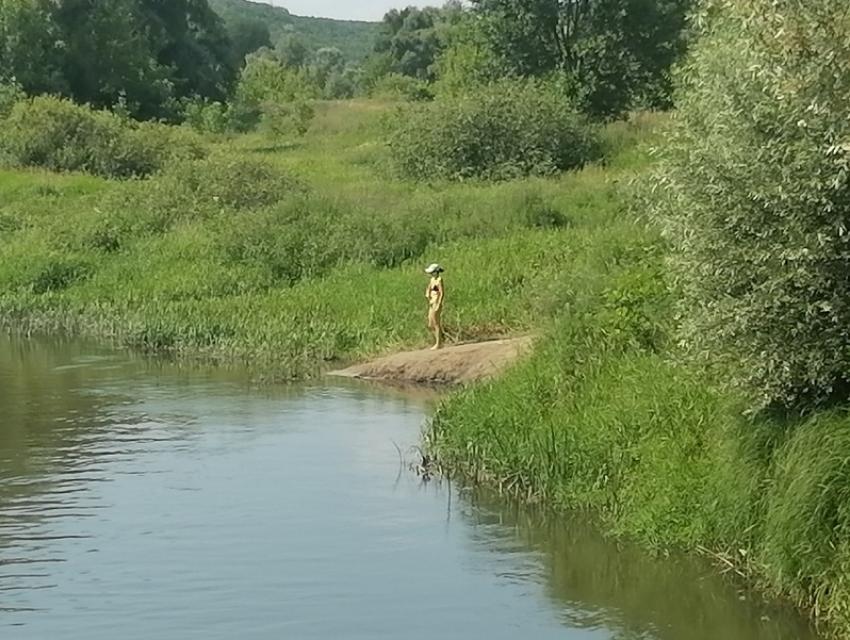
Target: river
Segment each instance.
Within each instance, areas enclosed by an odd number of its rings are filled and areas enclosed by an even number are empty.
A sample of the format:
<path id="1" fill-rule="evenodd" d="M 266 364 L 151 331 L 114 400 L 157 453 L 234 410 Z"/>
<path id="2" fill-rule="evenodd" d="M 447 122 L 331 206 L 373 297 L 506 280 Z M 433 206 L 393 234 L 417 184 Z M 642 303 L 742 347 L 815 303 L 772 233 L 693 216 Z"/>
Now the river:
<path id="1" fill-rule="evenodd" d="M 817 636 L 792 612 L 762 603 L 700 559 L 651 557 L 640 550 L 607 541 L 582 520 L 551 516 L 420 477 L 407 468 L 434 399 L 347 382 L 291 386 L 254 385 L 246 372 L 235 369 L 185 365 L 133 355 L 79 340 L 37 340 L 0 336 L 0 636 L 4 640 L 269 639 L 389 639 L 744 640 L 814 640 Z"/>

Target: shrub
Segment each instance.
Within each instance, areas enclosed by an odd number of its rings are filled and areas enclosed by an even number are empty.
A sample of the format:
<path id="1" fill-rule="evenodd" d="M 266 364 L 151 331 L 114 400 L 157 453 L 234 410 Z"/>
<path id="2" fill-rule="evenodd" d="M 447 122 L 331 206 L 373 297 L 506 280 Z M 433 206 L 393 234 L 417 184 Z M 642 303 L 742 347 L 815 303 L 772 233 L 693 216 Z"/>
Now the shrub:
<path id="1" fill-rule="evenodd" d="M 537 192 L 527 192 L 522 194 L 522 201 L 518 204 L 518 208 L 521 212 L 523 225 L 530 228 L 557 228 L 569 226 L 570 222 L 567 216 L 550 202 L 548 202 Z"/>
<path id="2" fill-rule="evenodd" d="M 305 100 L 298 100 L 293 102 L 267 102 L 262 105 L 263 114 L 261 120 L 262 129 L 273 137 L 277 138 L 294 135 L 303 136 L 308 130 L 315 115 L 315 111 L 311 103 Z"/>
<path id="3" fill-rule="evenodd" d="M 503 75 L 496 52 L 487 40 L 486 30 L 480 29 L 475 20 L 466 20 L 455 26 L 450 45 L 441 52 L 435 61 L 437 79 L 435 86 L 438 95 L 461 95 L 469 91 L 470 87 L 485 86 L 495 81 Z"/>
<path id="4" fill-rule="evenodd" d="M 16 103 L 11 109 L 0 135 L 0 147 L 17 165 L 42 167 L 55 171 L 79 171 L 110 178 L 125 178 L 146 176 L 160 169 L 173 158 L 201 156 L 203 152 L 199 142 L 166 126 L 152 123 L 136 123 L 107 112 L 95 111 L 67 100 L 46 96 L 41 96 Z"/>
<path id="5" fill-rule="evenodd" d="M 165 169 L 167 166 L 181 162 L 189 162 L 205 158 L 207 154 L 207 149 L 200 138 L 193 132 L 187 129 L 153 122 L 140 122 L 124 120 L 125 130 L 125 142 L 131 149 L 135 149 L 140 158 L 147 158 L 147 165 L 140 163 L 141 172 L 135 175 L 142 177 Z"/>
<path id="6" fill-rule="evenodd" d="M 295 191 L 300 191 L 301 187 L 296 179 L 263 160 L 233 157 L 223 154 L 188 162 L 177 163 L 165 173 L 160 180 L 172 182 L 187 191 L 196 199 L 214 202 L 223 207 L 237 211 L 261 208 L 279 202 Z"/>
<path id="7" fill-rule="evenodd" d="M 847 577 L 850 566 L 850 511 L 847 507 L 850 496 L 850 467 L 847 462 L 850 451 L 850 423 L 846 410 L 822 413 L 799 425 L 785 446 L 777 449 L 773 480 L 762 495 L 765 513 L 765 534 L 761 550 L 763 563 L 772 582 L 789 595 L 813 609 L 816 615 L 836 625 L 835 629 L 846 629 L 850 623 L 850 587 Z"/>
<path id="8" fill-rule="evenodd" d="M 355 94 L 355 89 L 357 82 L 357 72 L 352 70 L 346 70 L 342 71 L 334 71 L 330 73 L 325 83 L 323 90 L 323 97 L 328 100 L 340 100 L 353 98 Z"/>
<path id="9" fill-rule="evenodd" d="M 412 211 L 402 211 L 376 218 L 365 211 L 354 210 L 346 217 L 342 217 L 333 230 L 332 241 L 338 246 L 346 260 L 366 262 L 377 268 L 394 268 L 409 260 L 422 256 L 430 242 L 434 240 L 435 228 L 426 216 L 417 215 Z"/>
<path id="10" fill-rule="evenodd" d="M 428 218 L 411 211 L 402 211 L 376 218 L 371 211 L 348 207 L 332 198 L 312 193 L 304 193 L 269 207 L 241 215 L 238 226 L 223 218 L 219 236 L 219 245 L 228 259 L 235 263 L 259 268 L 270 274 L 274 281 L 289 284 L 326 275 L 334 268 L 345 263 L 365 263 L 380 269 L 394 268 L 411 259 L 421 257 L 427 247 L 434 239 L 433 223 Z"/>
<path id="11" fill-rule="evenodd" d="M 130 182 L 108 192 L 99 203 L 102 216 L 85 240 L 84 245 L 108 252 L 115 251 L 125 244 L 128 238 L 164 233 L 180 221 L 226 217 L 232 231 L 240 224 L 231 219 L 232 215 L 273 205 L 302 188 L 295 179 L 266 162 L 254 159 L 240 159 L 214 155 L 208 158 L 181 162 L 170 165 L 161 173 L 147 180 Z"/>
<path id="12" fill-rule="evenodd" d="M 388 73 L 376 81 L 370 92 L 371 97 L 380 98 L 389 98 L 402 99 L 414 102 L 428 101 L 432 99 L 433 95 L 427 82 L 408 76 L 396 73 Z"/>
<path id="13" fill-rule="evenodd" d="M 29 284 L 31 291 L 36 294 L 40 294 L 63 290 L 89 276 L 91 266 L 78 260 L 68 259 L 52 259 L 45 264 L 32 278 Z"/>
<path id="14" fill-rule="evenodd" d="M 301 136 L 307 132 L 314 118 L 315 113 L 312 101 L 303 98 L 281 99 L 271 98 L 258 102 L 236 100 L 231 104 L 198 100 L 186 102 L 184 109 L 185 123 L 194 130 L 203 133 L 219 134 L 229 132 L 245 132 L 261 128 L 264 132 L 276 137 L 296 135 Z"/>
<path id="15" fill-rule="evenodd" d="M 2 254 L 2 268 L 0 268 L 0 284 L 8 295 L 15 292 L 38 295 L 62 291 L 88 279 L 95 271 L 95 264 L 85 254 L 58 250 L 48 245 L 50 241 L 41 230 L 37 233 L 26 233 L 18 238 L 16 243 L 4 243 Z"/>
<path id="16" fill-rule="evenodd" d="M 846 98 L 850 90 L 850 45 L 844 36 L 850 28 L 850 15 L 843 0 L 761 3 L 706 0 L 700 23 L 708 25 L 684 71 L 675 125 L 663 147 L 662 166 L 655 183 L 653 208 L 675 248 L 674 264 L 684 296 L 682 338 L 693 354 L 726 363 L 734 373 L 732 379 L 747 392 L 754 408 L 776 406 L 796 408 L 847 399 L 850 388 L 850 128 Z"/>
<path id="17" fill-rule="evenodd" d="M 209 101 L 199 98 L 185 102 L 183 110 L 184 122 L 193 129 L 202 133 L 220 134 L 228 131 L 231 125 L 229 109 L 227 104 L 216 101 Z"/>
<path id="18" fill-rule="evenodd" d="M 255 129 L 258 125 L 263 124 L 275 135 L 295 131 L 300 134 L 306 131 L 313 115 L 309 102 L 319 96 L 319 89 L 313 84 L 305 71 L 287 68 L 276 61 L 265 58 L 259 55 L 253 55 L 248 58 L 231 104 L 228 110 L 229 126 L 235 131 L 247 131 Z"/>
<path id="19" fill-rule="evenodd" d="M 426 105 L 417 105 L 400 111 L 390 145 L 395 168 L 403 176 L 414 178 L 462 179 L 477 178 L 500 180 L 532 175 L 549 175 L 561 171 L 580 167 L 599 157 L 601 148 L 595 131 L 571 106 L 564 96 L 544 84 L 527 81 L 504 81 L 460 97 L 451 97 Z"/>
<path id="20" fill-rule="evenodd" d="M 6 118 L 17 103 L 25 100 L 26 96 L 20 85 L 14 82 L 0 82 L 0 119 Z"/>
<path id="21" fill-rule="evenodd" d="M 219 243 L 225 255 L 235 263 L 259 267 L 269 273 L 274 280 L 289 285 L 304 279 L 324 276 L 339 260 L 340 256 L 338 244 L 328 237 L 328 232 L 319 235 L 316 230 L 323 222 L 326 228 L 332 224 L 339 213 L 325 203 L 308 198 L 292 198 L 281 204 L 244 215 L 238 225 L 227 224 L 221 229 Z"/>

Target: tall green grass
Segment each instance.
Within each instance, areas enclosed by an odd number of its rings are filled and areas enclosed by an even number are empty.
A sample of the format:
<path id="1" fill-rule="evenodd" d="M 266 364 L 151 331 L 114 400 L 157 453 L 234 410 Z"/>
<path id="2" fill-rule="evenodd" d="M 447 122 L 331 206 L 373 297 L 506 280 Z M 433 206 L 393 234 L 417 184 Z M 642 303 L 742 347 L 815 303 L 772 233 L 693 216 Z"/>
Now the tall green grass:
<path id="1" fill-rule="evenodd" d="M 0 223 L 9 231 L 0 238 L 0 315 L 6 324 L 33 330 L 65 330 L 107 336 L 138 348 L 250 360 L 284 377 L 308 375 L 339 362 L 428 343 L 424 318 L 423 265 L 437 260 L 446 265 L 450 296 L 445 319 L 448 338 L 460 341 L 540 330 L 559 312 L 551 282 L 571 259 L 586 230 L 602 228 L 620 209 L 614 172 L 597 167 L 547 180 L 531 179 L 499 184 L 417 183 L 391 180 L 385 170 L 386 146 L 381 132 L 390 104 L 362 102 L 317 105 L 317 126 L 302 140 L 272 147 L 259 135 L 215 139 L 203 158 L 174 163 L 150 178 L 119 182 L 78 175 L 9 170 L 0 173 Z"/>
<path id="2" fill-rule="evenodd" d="M 469 480 L 557 508 L 587 510 L 600 515 L 608 531 L 659 548 L 703 549 L 739 569 L 768 591 L 810 612 L 838 634 L 850 634 L 850 419 L 847 409 L 800 416 L 745 413 L 746 404 L 722 386 L 723 373 L 684 365 L 673 339 L 676 295 L 666 278 L 666 249 L 657 232 L 621 210 L 601 225 L 572 229 L 567 260 L 548 282 L 547 313 L 553 320 L 531 355 L 496 380 L 451 394 L 442 404 L 426 432 L 426 440 L 443 465 Z"/>
<path id="3" fill-rule="evenodd" d="M 766 591 L 808 611 L 842 637 L 850 628 L 848 580 L 850 565 L 850 418 L 844 410 L 812 416 L 794 425 L 774 417 L 745 418 L 736 399 L 720 394 L 707 378 L 672 362 L 660 354 L 600 336 L 617 332 L 577 320 L 563 323 L 529 357 L 498 381 L 457 393 L 441 407 L 426 437 L 445 465 L 470 479 L 558 508 L 588 510 L 601 515 L 608 531 L 659 548 L 704 549 L 736 567 Z"/>

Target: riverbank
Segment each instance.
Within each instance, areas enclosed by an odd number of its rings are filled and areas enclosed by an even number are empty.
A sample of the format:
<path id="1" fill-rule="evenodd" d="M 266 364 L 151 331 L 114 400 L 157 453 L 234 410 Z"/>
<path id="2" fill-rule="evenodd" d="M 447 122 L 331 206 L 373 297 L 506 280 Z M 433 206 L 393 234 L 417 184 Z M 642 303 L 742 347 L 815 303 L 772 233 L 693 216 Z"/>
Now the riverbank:
<path id="1" fill-rule="evenodd" d="M 850 471 L 850 415 L 846 409 L 824 410 L 800 417 L 744 413 L 744 404 L 723 385 L 723 372 L 712 373 L 684 365 L 669 334 L 673 295 L 665 281 L 660 250 L 655 257 L 624 266 L 600 292 L 576 283 L 573 304 L 551 331 L 535 343 L 534 351 L 494 380 L 453 393 L 441 404 L 425 437 L 440 464 L 472 481 L 557 509 L 576 509 L 599 514 L 607 532 L 659 550 L 674 548 L 707 554 L 721 560 L 723 571 L 731 567 L 757 589 L 806 612 L 837 637 L 850 637 Z"/>
<path id="2" fill-rule="evenodd" d="M 622 216 L 618 181 L 627 180 L 645 160 L 639 145 L 652 136 L 657 119 L 646 117 L 608 127 L 609 163 L 549 179 L 528 179 L 497 183 L 419 183 L 397 180 L 388 173 L 383 119 L 393 104 L 358 101 L 318 105 L 313 129 L 302 140 L 272 145 L 261 136 L 221 137 L 207 140 L 207 158 L 189 161 L 145 180 L 117 181 L 81 175 L 10 169 L 0 171 L 0 317 L 4 324 L 31 331 L 65 331 L 106 338 L 139 350 L 245 361 L 269 374 L 284 379 L 309 377 L 349 363 L 430 344 L 421 292 L 426 282 L 423 266 L 436 260 L 446 265 L 451 298 L 444 319 L 447 341 L 458 343 L 542 331 L 559 314 L 558 274 L 591 236 L 612 236 L 612 247 L 598 246 L 599 251 L 615 250 L 622 238 L 641 233 L 634 222 Z"/>
<path id="3" fill-rule="evenodd" d="M 353 102 L 319 106 L 314 129 L 302 140 L 272 145 L 260 136 L 207 139 L 208 155 L 145 180 L 119 182 L 89 176 L 6 169 L 0 173 L 0 321 L 19 330 L 70 332 L 105 338 L 142 351 L 243 361 L 272 378 L 292 380 L 430 345 L 421 293 L 426 281 L 422 266 L 436 260 L 445 266 L 449 295 L 444 319 L 448 341 L 457 344 L 508 335 L 536 335 L 535 348 L 500 375 L 464 388 L 444 399 L 426 438 L 444 464 L 467 477 L 560 508 L 597 510 L 610 532 L 656 547 L 708 548 L 728 558 L 768 592 L 790 600 L 842 631 L 850 630 L 850 516 L 843 507 L 850 497 L 850 422 L 843 411 L 820 413 L 795 422 L 773 416 L 745 417 L 737 398 L 721 390 L 722 375 L 684 367 L 672 341 L 675 295 L 666 278 L 666 248 L 657 230 L 643 223 L 629 207 L 627 183 L 651 164 L 646 150 L 663 118 L 642 116 L 605 129 L 609 152 L 605 164 L 551 178 L 492 183 L 416 183 L 394 179 L 387 171 L 381 117 L 392 105 Z"/>
<path id="4" fill-rule="evenodd" d="M 438 350 L 428 349 L 400 352 L 331 372 L 330 375 L 400 384 L 449 385 L 467 384 L 488 379 L 502 371 L 530 349 L 532 342 L 530 336 L 444 346 Z"/>
<path id="5" fill-rule="evenodd" d="M 374 383 L 336 379 L 329 384 L 277 385 L 257 392 L 250 383 L 250 370 L 208 368 L 135 356 L 91 341 L 8 338 L 0 332 L 0 567 L 4 597 L 0 626 L 3 639 L 123 640 L 202 636 L 208 640 L 280 638 L 280 628 L 297 638 L 395 638 L 404 627 L 406 640 L 430 640 L 435 637 L 513 640 L 517 624 L 534 640 L 582 638 L 589 619 L 603 637 L 638 637 L 648 640 L 821 640 L 796 616 L 740 591 L 696 558 L 657 558 L 635 546 L 604 538 L 592 524 L 572 515 L 556 516 L 483 491 L 466 491 L 453 482 L 427 481 L 406 469 L 433 403 L 429 396 L 396 393 Z M 140 579 L 151 583 L 140 598 Z M 418 614 L 429 623 L 408 624 Z"/>

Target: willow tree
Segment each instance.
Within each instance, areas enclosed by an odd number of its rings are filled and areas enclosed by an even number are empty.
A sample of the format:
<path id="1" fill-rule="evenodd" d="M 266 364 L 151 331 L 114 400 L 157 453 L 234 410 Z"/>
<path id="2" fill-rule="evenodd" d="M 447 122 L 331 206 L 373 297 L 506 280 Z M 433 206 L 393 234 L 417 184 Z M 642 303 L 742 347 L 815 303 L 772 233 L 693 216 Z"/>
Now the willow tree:
<path id="1" fill-rule="evenodd" d="M 681 75 L 682 86 L 674 128 L 662 150 L 662 163 L 655 185 L 656 211 L 674 248 L 674 264 L 682 294 L 682 340 L 692 354 L 725 364 L 731 378 L 746 392 L 754 408 L 773 406 L 797 409 L 850 400 L 850 101 L 850 14 L 846 0 L 703 0 L 696 20 L 702 35 Z"/>

